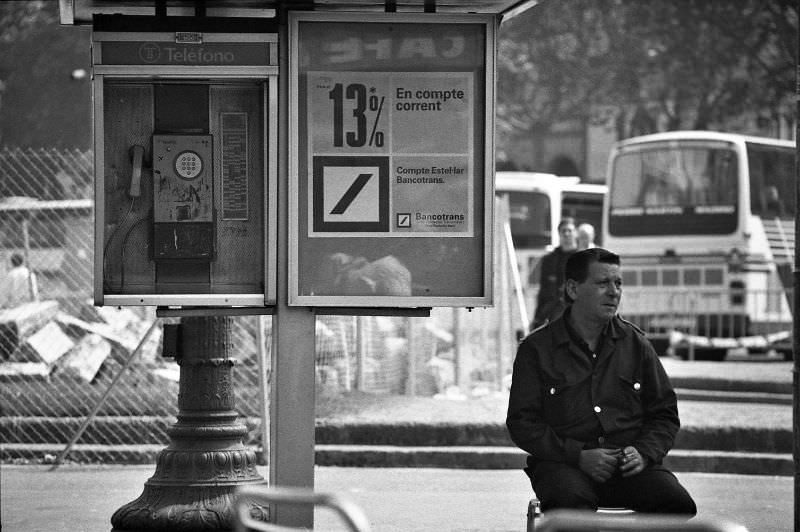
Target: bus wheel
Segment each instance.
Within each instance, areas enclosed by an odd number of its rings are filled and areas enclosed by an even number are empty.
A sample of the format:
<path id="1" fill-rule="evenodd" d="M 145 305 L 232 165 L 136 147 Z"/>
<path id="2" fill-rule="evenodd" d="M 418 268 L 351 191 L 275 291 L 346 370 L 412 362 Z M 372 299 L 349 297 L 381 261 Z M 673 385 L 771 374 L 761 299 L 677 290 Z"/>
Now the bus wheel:
<path id="1" fill-rule="evenodd" d="M 727 354 L 727 349 L 721 348 L 708 348 L 696 347 L 694 350 L 694 360 L 701 361 L 723 361 Z M 683 360 L 689 360 L 689 351 L 688 347 L 678 347 L 676 350 L 676 355 Z"/>

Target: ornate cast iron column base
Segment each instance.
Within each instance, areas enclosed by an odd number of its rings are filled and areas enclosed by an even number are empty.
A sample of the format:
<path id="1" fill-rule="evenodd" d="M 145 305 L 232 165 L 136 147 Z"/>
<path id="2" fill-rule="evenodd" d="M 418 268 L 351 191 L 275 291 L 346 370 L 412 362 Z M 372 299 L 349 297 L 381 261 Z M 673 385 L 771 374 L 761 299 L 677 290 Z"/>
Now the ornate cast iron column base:
<path id="1" fill-rule="evenodd" d="M 238 421 L 231 381 L 233 362 L 228 356 L 230 349 L 230 317 L 215 316 L 199 318 L 184 318 L 181 329 L 181 345 L 178 422 L 168 430 L 172 442 L 159 454 L 155 473 L 145 484 L 142 494 L 135 500 L 118 509 L 110 519 L 115 531 L 220 531 L 233 529 L 233 494 L 238 485 L 267 483 L 256 470 L 256 453 L 244 447 L 243 439 L 248 433 L 247 426 Z M 251 514 L 268 521 L 268 508 L 252 505 Z"/>

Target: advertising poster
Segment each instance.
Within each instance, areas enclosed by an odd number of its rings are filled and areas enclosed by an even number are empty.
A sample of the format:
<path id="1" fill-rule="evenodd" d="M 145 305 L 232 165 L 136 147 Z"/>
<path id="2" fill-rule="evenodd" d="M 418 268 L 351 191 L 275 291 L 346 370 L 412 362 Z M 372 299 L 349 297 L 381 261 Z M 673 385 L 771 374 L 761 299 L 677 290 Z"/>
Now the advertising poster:
<path id="1" fill-rule="evenodd" d="M 471 162 L 473 155 L 471 136 L 475 100 L 473 73 L 355 72 L 330 72 L 309 72 L 307 84 L 308 106 L 314 127 L 309 129 L 313 192 L 309 196 L 309 236 L 472 236 L 474 222 L 472 196 L 475 183 Z"/>
<path id="2" fill-rule="evenodd" d="M 491 248 L 493 92 L 493 54 L 492 19 L 481 16 L 454 16 L 432 19 L 411 15 L 375 15 L 359 24 L 341 20 L 344 15 L 306 13 L 293 15 L 294 73 L 292 88 L 296 146 L 290 152 L 290 225 L 290 304 L 322 306 L 402 307 L 487 305 L 491 303 Z"/>

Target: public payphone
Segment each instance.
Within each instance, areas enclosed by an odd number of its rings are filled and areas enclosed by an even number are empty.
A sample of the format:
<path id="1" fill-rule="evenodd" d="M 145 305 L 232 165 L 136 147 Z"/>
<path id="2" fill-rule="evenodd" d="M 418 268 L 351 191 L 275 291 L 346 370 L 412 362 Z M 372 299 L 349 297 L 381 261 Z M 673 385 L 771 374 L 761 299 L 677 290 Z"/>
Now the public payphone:
<path id="1" fill-rule="evenodd" d="M 269 34 L 134 33 L 96 32 L 93 36 L 95 123 L 96 215 L 97 220 L 95 304 L 181 306 L 263 306 L 275 303 L 274 262 L 268 255 L 275 238 L 275 195 L 277 107 L 277 36 Z"/>
<path id="2" fill-rule="evenodd" d="M 189 259 L 211 262 L 214 258 L 214 220 L 212 163 L 212 147 L 213 137 L 209 135 L 153 135 L 153 173 L 154 195 L 153 220 L 153 261 Z"/>

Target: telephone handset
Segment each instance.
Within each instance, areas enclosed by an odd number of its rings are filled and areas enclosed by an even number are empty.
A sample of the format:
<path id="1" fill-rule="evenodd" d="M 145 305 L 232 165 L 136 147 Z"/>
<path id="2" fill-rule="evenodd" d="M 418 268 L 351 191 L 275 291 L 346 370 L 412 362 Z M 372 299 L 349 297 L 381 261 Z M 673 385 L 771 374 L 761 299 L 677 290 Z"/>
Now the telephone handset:
<path id="1" fill-rule="evenodd" d="M 141 196 L 141 181 L 142 167 L 144 155 L 144 148 L 139 145 L 135 145 L 130 148 L 130 153 L 132 164 L 132 173 L 129 194 L 133 199 Z"/>

